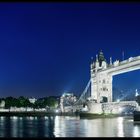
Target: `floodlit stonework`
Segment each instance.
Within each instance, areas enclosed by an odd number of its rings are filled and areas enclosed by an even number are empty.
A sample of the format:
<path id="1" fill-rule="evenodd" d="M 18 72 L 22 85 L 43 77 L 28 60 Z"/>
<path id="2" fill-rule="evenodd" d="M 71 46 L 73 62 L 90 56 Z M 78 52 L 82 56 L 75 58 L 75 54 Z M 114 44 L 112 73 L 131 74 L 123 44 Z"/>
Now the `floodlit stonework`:
<path id="1" fill-rule="evenodd" d="M 4 108 L 5 106 L 5 101 L 3 99 L 0 104 L 0 108 Z"/>

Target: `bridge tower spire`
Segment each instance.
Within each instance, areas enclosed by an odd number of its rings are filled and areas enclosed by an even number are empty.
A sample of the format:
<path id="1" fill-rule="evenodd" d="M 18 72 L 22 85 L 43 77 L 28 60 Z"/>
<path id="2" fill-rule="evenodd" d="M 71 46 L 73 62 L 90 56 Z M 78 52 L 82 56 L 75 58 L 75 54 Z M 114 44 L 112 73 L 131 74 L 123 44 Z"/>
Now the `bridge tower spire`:
<path id="1" fill-rule="evenodd" d="M 99 66 L 101 67 L 103 61 L 107 62 L 106 61 L 106 60 L 102 51 L 102 49 L 99 53 L 99 59 L 98 57 L 99 61 Z"/>

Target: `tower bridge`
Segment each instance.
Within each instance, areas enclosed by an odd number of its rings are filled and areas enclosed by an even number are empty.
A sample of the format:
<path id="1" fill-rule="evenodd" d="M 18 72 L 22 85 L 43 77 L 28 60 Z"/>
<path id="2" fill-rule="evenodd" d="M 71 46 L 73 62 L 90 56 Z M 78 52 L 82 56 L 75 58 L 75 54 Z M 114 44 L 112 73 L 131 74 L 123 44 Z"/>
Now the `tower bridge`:
<path id="1" fill-rule="evenodd" d="M 78 100 L 74 103 L 73 107 L 73 111 L 74 110 L 82 108 L 82 105 L 85 104 L 88 106 L 89 113 L 104 113 L 108 112 L 113 113 L 119 113 L 120 107 L 127 107 L 135 109 L 138 105 L 136 101 L 127 101 L 117 102 L 113 102 L 112 97 L 112 86 L 113 76 L 132 71 L 140 69 L 140 56 L 135 57 L 131 57 L 125 60 L 121 61 L 117 60 L 113 62 L 111 56 L 109 65 L 104 57 L 104 56 L 102 51 L 100 51 L 99 55 L 96 55 L 96 59 L 95 62 L 93 61 L 90 66 L 90 73 L 91 77 L 85 89 Z M 88 91 L 88 90 L 90 90 L 90 95 Z"/>
<path id="2" fill-rule="evenodd" d="M 117 60 L 116 61 L 112 63 L 112 58 L 110 58 L 110 62 L 111 63 L 107 64 L 106 59 L 105 59 L 102 51 L 101 51 L 98 58 L 98 55 L 96 55 L 96 61 L 91 64 L 91 71 L 90 69 L 91 75 L 91 98 L 94 99 L 99 103 L 102 101 L 103 97 L 106 98 L 107 102 L 112 102 L 112 86 L 113 76 L 116 75 L 132 71 L 140 69 L 140 56 L 134 57 L 130 57 L 129 59 L 119 62 L 121 61 Z"/>

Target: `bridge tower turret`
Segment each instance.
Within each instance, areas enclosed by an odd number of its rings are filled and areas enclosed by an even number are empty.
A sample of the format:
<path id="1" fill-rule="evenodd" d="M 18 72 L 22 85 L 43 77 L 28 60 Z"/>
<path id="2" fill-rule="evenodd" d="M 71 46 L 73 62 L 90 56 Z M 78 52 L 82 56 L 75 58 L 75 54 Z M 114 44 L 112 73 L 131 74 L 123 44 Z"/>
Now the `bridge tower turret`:
<path id="1" fill-rule="evenodd" d="M 102 51 L 102 49 L 99 53 L 99 59 L 98 57 L 99 63 L 100 68 L 102 66 L 102 62 L 106 62 L 106 60 Z"/>
<path id="2" fill-rule="evenodd" d="M 112 57 L 110 57 L 110 67 L 112 64 Z"/>

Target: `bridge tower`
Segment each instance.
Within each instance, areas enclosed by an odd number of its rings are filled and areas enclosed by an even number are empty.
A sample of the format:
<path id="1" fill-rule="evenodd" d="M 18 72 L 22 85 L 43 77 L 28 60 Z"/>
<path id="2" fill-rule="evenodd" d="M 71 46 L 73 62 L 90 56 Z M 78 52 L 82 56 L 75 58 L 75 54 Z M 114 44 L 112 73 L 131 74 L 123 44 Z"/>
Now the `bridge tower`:
<path id="1" fill-rule="evenodd" d="M 112 65 L 112 61 L 110 57 L 110 64 L 108 65 L 105 58 L 104 57 L 102 50 L 101 52 L 100 50 L 99 55 L 96 55 L 96 61 L 91 64 L 91 70 L 90 68 L 91 78 L 91 98 L 95 100 L 97 103 L 104 102 L 112 102 L 112 75 L 107 73 L 100 73 L 100 71 L 105 70 L 109 67 L 108 66 Z"/>

